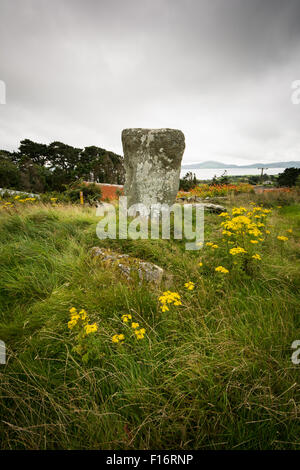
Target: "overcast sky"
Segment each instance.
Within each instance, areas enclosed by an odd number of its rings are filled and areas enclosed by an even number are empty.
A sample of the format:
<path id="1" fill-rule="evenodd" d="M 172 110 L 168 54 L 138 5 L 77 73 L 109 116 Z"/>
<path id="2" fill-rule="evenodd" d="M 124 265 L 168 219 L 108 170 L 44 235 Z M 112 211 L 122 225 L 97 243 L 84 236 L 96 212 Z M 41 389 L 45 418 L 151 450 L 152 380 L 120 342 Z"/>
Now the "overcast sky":
<path id="1" fill-rule="evenodd" d="M 127 127 L 168 127 L 181 129 L 187 138 L 183 163 L 211 160 L 240 164 L 277 161 L 300 160 L 300 106 L 291 103 L 291 82 L 300 79 L 300 0 L 0 0 L 0 79 L 6 83 L 7 92 L 6 105 L 0 105 L 0 149 L 16 150 L 20 141 L 25 138 L 47 143 L 56 140 L 81 148 L 93 144 L 122 154 L 121 131 Z"/>

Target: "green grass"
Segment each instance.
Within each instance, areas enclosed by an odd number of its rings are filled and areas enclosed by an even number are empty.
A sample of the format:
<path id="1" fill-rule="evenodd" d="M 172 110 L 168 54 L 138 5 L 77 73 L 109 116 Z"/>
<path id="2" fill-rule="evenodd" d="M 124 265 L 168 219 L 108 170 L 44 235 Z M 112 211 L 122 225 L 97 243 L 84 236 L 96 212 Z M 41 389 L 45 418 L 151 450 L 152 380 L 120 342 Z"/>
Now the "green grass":
<path id="1" fill-rule="evenodd" d="M 186 252 L 181 241 L 99 241 L 95 231 L 97 220 L 94 209 L 67 206 L 53 207 L 40 205 L 0 214 L 0 338 L 7 344 L 8 364 L 0 366 L 0 446 L 4 449 L 300 449 L 300 433 L 300 366 L 291 362 L 291 343 L 300 337 L 300 263 L 300 205 L 294 202 L 274 210 L 270 222 L 272 234 L 265 244 L 261 268 L 251 276 L 244 273 L 219 276 L 212 269 L 223 261 L 206 249 L 196 252 Z M 89 251 L 94 245 L 107 246 L 159 264 L 174 276 L 167 286 L 156 286 L 123 280 L 117 271 L 103 266 L 90 257 Z M 67 325 L 71 306 L 86 309 L 92 320 L 98 322 L 99 328 L 95 341 L 99 354 L 85 365 L 72 349 L 75 340 Z M 113 346 L 110 338 L 121 329 L 120 316 L 129 312 L 147 331 L 146 339 Z M 171 308 L 169 312 L 160 313 L 158 298 L 165 287 L 182 295 L 183 306 Z M 218 241 L 220 219 L 214 215 L 206 215 L 206 240 Z M 275 235 L 286 233 L 288 227 L 294 229 L 287 242 L 281 247 Z M 196 283 L 195 291 L 185 291 L 184 284 L 188 280 Z M 228 202 L 239 205 L 247 203 L 247 195 Z M 196 266 L 201 256 L 206 267 L 202 271 Z"/>

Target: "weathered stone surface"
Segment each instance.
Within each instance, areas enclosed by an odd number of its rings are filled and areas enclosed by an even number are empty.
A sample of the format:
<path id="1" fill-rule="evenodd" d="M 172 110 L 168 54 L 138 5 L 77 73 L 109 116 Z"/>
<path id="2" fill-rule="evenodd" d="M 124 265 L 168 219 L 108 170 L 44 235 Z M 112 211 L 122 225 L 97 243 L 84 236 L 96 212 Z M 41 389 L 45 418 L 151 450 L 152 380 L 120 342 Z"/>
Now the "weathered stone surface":
<path id="1" fill-rule="evenodd" d="M 127 280 L 131 280 L 137 277 L 142 281 L 152 282 L 158 284 L 163 280 L 164 270 L 160 267 L 152 263 L 148 262 L 132 257 L 127 254 L 123 254 L 99 247 L 93 247 L 91 251 L 91 256 L 99 258 L 102 263 L 107 266 L 111 266 L 118 269 L 124 275 Z"/>
<path id="2" fill-rule="evenodd" d="M 177 198 L 177 202 L 180 203 L 192 205 L 199 204 L 203 205 L 204 209 L 205 210 L 209 212 L 221 213 L 222 212 L 228 212 L 227 208 L 221 205 L 210 203 L 203 203 L 201 199 L 197 197 L 191 197 L 189 198 Z"/>
<path id="3" fill-rule="evenodd" d="M 124 163 L 126 174 L 125 180 L 124 193 L 128 198 L 128 207 L 133 204 L 142 203 L 148 207 L 152 204 L 161 203 L 165 203 L 171 205 L 175 202 L 176 195 L 179 188 L 179 182 L 181 163 L 182 158 L 185 147 L 185 140 L 184 135 L 180 130 L 170 129 L 145 129 L 138 128 L 134 129 L 125 129 L 122 133 L 122 141 L 124 153 Z"/>
<path id="4" fill-rule="evenodd" d="M 204 206 L 204 210 L 206 210 L 210 212 L 220 213 L 223 212 L 227 212 L 227 208 L 226 208 L 223 206 L 215 204 L 205 203 Z"/>

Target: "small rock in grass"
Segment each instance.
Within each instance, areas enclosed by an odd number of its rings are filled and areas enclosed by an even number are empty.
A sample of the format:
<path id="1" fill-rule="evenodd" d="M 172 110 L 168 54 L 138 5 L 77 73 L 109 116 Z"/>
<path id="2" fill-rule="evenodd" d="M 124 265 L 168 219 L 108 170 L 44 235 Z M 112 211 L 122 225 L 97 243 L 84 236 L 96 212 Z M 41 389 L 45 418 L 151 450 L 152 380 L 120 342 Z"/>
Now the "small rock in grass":
<path id="1" fill-rule="evenodd" d="M 137 276 L 141 281 L 152 282 L 158 285 L 162 281 L 164 274 L 164 269 L 150 262 L 145 261 L 132 257 L 127 254 L 123 254 L 99 247 L 93 247 L 91 251 L 91 255 L 100 259 L 103 264 L 117 268 L 128 280 L 133 280 Z"/>

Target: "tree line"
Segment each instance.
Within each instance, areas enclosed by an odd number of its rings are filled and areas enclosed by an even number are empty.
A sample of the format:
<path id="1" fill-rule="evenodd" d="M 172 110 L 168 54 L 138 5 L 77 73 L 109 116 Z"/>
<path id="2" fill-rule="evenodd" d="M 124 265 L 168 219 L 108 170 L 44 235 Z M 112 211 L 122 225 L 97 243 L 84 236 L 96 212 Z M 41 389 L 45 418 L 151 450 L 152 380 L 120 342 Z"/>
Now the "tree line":
<path id="1" fill-rule="evenodd" d="M 66 187 L 75 181 L 80 179 L 97 183 L 123 184 L 125 173 L 123 163 L 123 157 L 115 153 L 96 146 L 88 146 L 83 149 L 73 147 L 57 141 L 47 144 L 37 143 L 27 139 L 21 141 L 18 151 L 14 152 L 10 152 L 5 150 L 0 150 L 0 187 L 5 188 L 38 193 L 53 191 L 64 191 Z"/>

